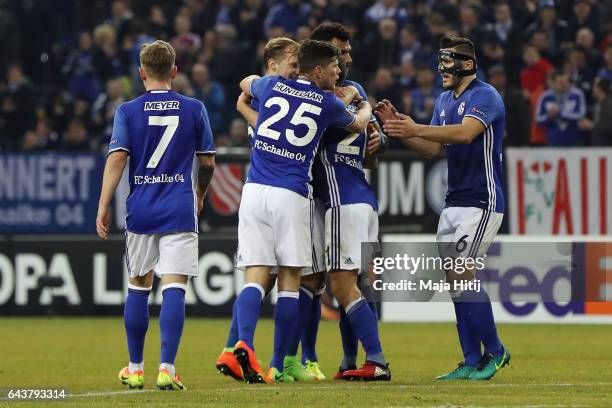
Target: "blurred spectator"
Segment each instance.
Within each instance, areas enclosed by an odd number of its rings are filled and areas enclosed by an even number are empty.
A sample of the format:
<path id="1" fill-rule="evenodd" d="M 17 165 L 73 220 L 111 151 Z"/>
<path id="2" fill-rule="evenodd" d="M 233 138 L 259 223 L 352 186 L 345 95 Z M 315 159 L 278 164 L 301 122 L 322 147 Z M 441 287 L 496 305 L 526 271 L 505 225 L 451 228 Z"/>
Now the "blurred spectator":
<path id="1" fill-rule="evenodd" d="M 22 143 L 22 150 L 47 150 L 57 147 L 59 137 L 53 126 L 53 122 L 49 118 L 39 117 L 33 130 L 28 130 L 25 134 Z"/>
<path id="2" fill-rule="evenodd" d="M 174 27 L 176 34 L 170 41 L 170 43 L 176 51 L 176 64 L 179 69 L 184 70 L 189 59 L 201 46 L 201 40 L 199 36 L 191 31 L 191 22 L 189 17 L 185 14 L 180 14 L 175 17 L 175 22 Z"/>
<path id="3" fill-rule="evenodd" d="M 67 151 L 86 151 L 90 150 L 90 142 L 88 139 L 88 134 L 87 129 L 83 120 L 77 117 L 71 119 L 68 125 L 68 129 L 63 136 L 59 149 Z"/>
<path id="4" fill-rule="evenodd" d="M 531 34 L 537 31 L 542 31 L 545 33 L 549 43 L 549 47 L 553 58 L 556 58 L 562 44 L 566 42 L 569 38 L 573 38 L 573 36 L 569 36 L 567 22 L 557 17 L 554 0 L 539 0 L 539 8 L 537 21 L 528 27 L 527 28 L 527 32 Z"/>
<path id="5" fill-rule="evenodd" d="M 183 95 L 190 97 L 195 97 L 195 92 L 190 81 L 189 77 L 183 72 L 179 72 L 173 80 L 172 83 L 172 90 L 173 90 Z"/>
<path id="6" fill-rule="evenodd" d="M 191 76 L 195 93 L 194 97 L 204 103 L 207 110 L 210 121 L 211 130 L 215 133 L 223 128 L 223 112 L 225 108 L 226 97 L 223 86 L 218 81 L 211 80 L 208 67 L 203 64 L 197 63 L 193 66 Z"/>
<path id="7" fill-rule="evenodd" d="M 579 30 L 583 28 L 587 28 L 594 32 L 595 37 L 599 37 L 599 32 L 596 31 L 598 26 L 596 18 L 594 14 L 591 0 L 574 0 L 573 12 L 568 22 L 568 37 L 571 39 L 575 38 Z"/>
<path id="8" fill-rule="evenodd" d="M 2 1 L 0 4 L 0 44 L 3 44 L 0 48 L 0 61 L 2 61 L 2 65 L 0 68 L 0 77 L 4 77 L 7 64 L 20 62 L 20 38 L 19 23 L 11 11 L 10 6 L 8 2 Z"/>
<path id="9" fill-rule="evenodd" d="M 483 39 L 484 30 L 483 26 L 479 22 L 479 11 L 473 4 L 466 4 L 461 6 L 459 14 L 459 29 L 458 33 L 459 35 L 476 41 L 475 45 L 477 54 L 479 54 L 479 45 L 477 39 Z"/>
<path id="10" fill-rule="evenodd" d="M 106 82 L 106 91 L 100 94 L 93 105 L 92 109 L 92 113 L 94 128 L 97 134 L 100 135 L 99 143 L 108 143 L 112 132 L 115 111 L 119 105 L 125 101 L 122 90 L 121 80 L 116 79 L 111 79 Z"/>
<path id="11" fill-rule="evenodd" d="M 553 70 L 552 64 L 546 59 L 541 57 L 538 49 L 530 44 L 524 47 L 523 57 L 526 67 L 522 69 L 520 75 L 522 88 L 528 96 L 539 91 L 543 90 L 546 84 L 546 79 L 549 72 Z"/>
<path id="12" fill-rule="evenodd" d="M 0 150 L 13 150 L 18 148 L 21 136 L 30 125 L 31 127 L 34 114 L 34 94 L 30 83 L 23 73 L 23 68 L 17 64 L 9 64 L 7 70 L 7 78 L 6 83 L 0 85 L 0 89 L 4 88 L 0 95 Z"/>
<path id="13" fill-rule="evenodd" d="M 587 60 L 587 64 L 589 67 L 596 68 L 600 67 L 602 63 L 602 56 L 600 52 L 595 47 L 595 37 L 592 30 L 588 27 L 584 27 L 579 29 L 576 34 L 575 43 L 577 47 L 581 48 L 585 51 Z"/>
<path id="14" fill-rule="evenodd" d="M 383 99 L 387 99 L 396 106 L 399 106 L 401 96 L 399 88 L 395 82 L 391 69 L 387 68 L 379 68 L 377 71 L 371 86 L 372 94 L 375 100 L 379 101 Z"/>
<path id="15" fill-rule="evenodd" d="M 594 83 L 593 88 L 593 97 L 595 101 L 593 112 L 593 119 L 583 119 L 580 123 L 580 127 L 585 130 L 591 131 L 591 146 L 612 146 L 612 92 L 610 79 L 602 78 L 597 78 Z"/>
<path id="16" fill-rule="evenodd" d="M 229 130 L 228 141 L 230 146 L 243 147 L 250 147 L 250 143 L 249 138 L 247 131 L 247 126 L 246 121 L 241 118 L 236 118 L 231 121 L 231 124 Z"/>
<path id="17" fill-rule="evenodd" d="M 244 72 L 240 62 L 245 58 L 235 43 L 237 34 L 236 29 L 230 25 L 218 26 L 216 29 L 216 48 L 209 65 L 211 76 L 226 85 L 226 92 L 229 87 L 237 93 L 239 89 L 237 85 L 241 78 L 241 76 Z M 247 62 L 246 66 L 249 66 Z"/>
<path id="18" fill-rule="evenodd" d="M 113 0 L 111 8 L 111 15 L 112 13 L 111 23 L 114 27 L 117 33 L 118 44 L 122 44 L 125 38 L 130 31 L 133 17 L 133 13 L 129 7 L 127 0 Z"/>
<path id="19" fill-rule="evenodd" d="M 568 75 L 572 84 L 581 89 L 587 97 L 587 103 L 591 102 L 591 88 L 595 75 L 588 63 L 586 52 L 582 47 L 577 46 L 569 49 L 566 53 L 565 61 L 563 68 Z"/>
<path id="20" fill-rule="evenodd" d="M 531 112 L 529 105 L 529 101 L 520 89 L 509 84 L 507 78 L 505 70 L 502 66 L 494 66 L 489 69 L 488 76 L 490 84 L 495 87 L 502 97 L 504 102 L 506 114 L 505 127 L 504 146 L 528 146 L 530 142 Z"/>
<path id="21" fill-rule="evenodd" d="M 271 38 L 270 33 L 273 28 L 280 28 L 284 34 L 294 37 L 299 27 L 307 24 L 310 7 L 308 3 L 301 0 L 281 0 L 275 5 L 271 7 L 265 20 L 264 25 L 265 31 L 269 38 Z"/>
<path id="22" fill-rule="evenodd" d="M 516 85 L 520 84 L 520 70 L 522 66 L 522 61 L 523 45 L 525 40 L 522 29 L 519 24 L 515 24 L 510 7 L 508 3 L 500 2 L 495 5 L 494 14 L 495 22 L 489 26 L 490 36 L 494 36 L 497 40 L 503 52 L 503 64 L 509 80 L 511 84 Z"/>
<path id="23" fill-rule="evenodd" d="M 415 26 L 412 25 L 408 25 L 400 30 L 400 61 L 404 62 L 407 58 L 417 64 L 430 66 L 433 69 L 437 69 L 437 56 L 430 47 L 427 47 L 422 44 L 419 38 L 419 33 Z"/>
<path id="24" fill-rule="evenodd" d="M 427 66 L 418 66 L 416 73 L 417 88 L 412 91 L 411 97 L 413 118 L 417 123 L 424 124 L 430 124 L 433 113 L 435 101 L 442 91 L 435 86 L 435 82 L 434 72 Z"/>
<path id="25" fill-rule="evenodd" d="M 597 76 L 608 79 L 608 80 L 612 81 L 612 43 L 608 44 L 608 45 L 604 54 L 604 66 L 598 71 Z"/>
<path id="26" fill-rule="evenodd" d="M 583 92 L 578 88 L 571 86 L 569 76 L 564 72 L 560 70 L 555 70 L 551 76 L 551 89 L 544 91 L 540 97 L 537 106 L 536 121 L 545 128 L 548 146 L 577 146 L 581 140 L 581 131 L 578 126 L 578 122 L 585 117 L 586 111 L 585 97 Z"/>
<path id="27" fill-rule="evenodd" d="M 238 4 L 238 0 L 221 0 L 215 23 L 216 26 L 223 25 L 232 25 L 237 26 L 239 23 L 240 5 Z"/>
<path id="28" fill-rule="evenodd" d="M 400 48 L 397 32 L 397 24 L 395 20 L 391 18 L 383 18 L 378 25 L 378 30 L 376 34 L 371 36 L 367 39 L 359 50 L 355 52 L 356 66 L 364 72 L 368 74 L 372 74 L 380 67 L 392 68 L 399 64 Z"/>
<path id="29" fill-rule="evenodd" d="M 414 88 L 416 83 L 416 72 L 413 61 L 409 59 L 405 59 L 400 68 L 400 74 L 398 83 L 400 87 L 404 90 L 406 89 L 410 90 Z"/>
<path id="30" fill-rule="evenodd" d="M 163 9 L 158 5 L 152 5 L 149 11 L 149 15 L 148 24 L 150 28 L 151 34 L 158 39 L 167 41 L 168 24 L 166 16 Z"/>
<path id="31" fill-rule="evenodd" d="M 79 48 L 70 53 L 62 70 L 68 79 L 68 84 L 70 92 L 76 97 L 81 97 L 91 101 L 95 100 L 99 92 L 99 84 L 95 74 L 92 47 L 93 49 L 92 37 L 89 32 L 82 32 L 79 37 Z"/>
<path id="32" fill-rule="evenodd" d="M 185 7 L 191 18 L 191 26 L 194 32 L 201 36 L 208 30 L 213 28 L 215 24 L 217 13 L 218 15 L 217 3 L 209 0 L 185 0 Z"/>
<path id="33" fill-rule="evenodd" d="M 380 21 L 386 18 L 390 18 L 395 20 L 397 24 L 401 26 L 408 20 L 408 13 L 406 9 L 401 6 L 399 0 L 377 0 L 371 7 L 366 10 L 365 17 L 367 23 L 374 27 L 377 26 Z"/>
<path id="34" fill-rule="evenodd" d="M 93 38 L 95 46 L 93 52 L 93 65 L 96 76 L 101 82 L 106 82 L 108 79 L 126 75 L 129 73 L 126 68 L 129 64 L 129 55 L 123 51 L 119 51 L 116 45 L 117 43 L 115 29 L 109 24 L 103 24 L 95 27 Z"/>

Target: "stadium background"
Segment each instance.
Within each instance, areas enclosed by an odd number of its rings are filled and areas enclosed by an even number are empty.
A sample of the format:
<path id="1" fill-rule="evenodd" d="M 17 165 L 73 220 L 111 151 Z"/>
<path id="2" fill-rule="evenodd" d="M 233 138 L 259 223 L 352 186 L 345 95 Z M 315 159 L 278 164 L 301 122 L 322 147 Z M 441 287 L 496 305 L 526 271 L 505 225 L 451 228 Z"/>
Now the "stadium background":
<path id="1" fill-rule="evenodd" d="M 429 123 L 434 101 L 441 90 L 436 68 L 437 39 L 446 34 L 464 35 L 476 41 L 480 78 L 491 82 L 503 95 L 507 113 L 504 163 L 506 173 L 507 209 L 501 238 L 525 242 L 584 241 L 594 269 L 599 300 L 561 309 L 539 304 L 525 310 L 502 302 L 494 304 L 500 322 L 569 323 L 611 323 L 612 247 L 608 240 L 612 226 L 612 44 L 612 2 L 516 0 L 500 5 L 489 1 L 423 0 L 312 0 L 176 0 L 38 1 L 0 0 L 0 163 L 0 316 L 120 315 L 126 286 L 123 258 L 125 179 L 116 196 L 112 239 L 103 243 L 95 235 L 95 219 L 105 153 L 117 105 L 143 92 L 137 73 L 139 45 L 158 38 L 170 41 L 177 50 L 179 74 L 174 82 L 175 90 L 202 100 L 208 109 L 218 151 L 218 166 L 200 222 L 200 276 L 187 293 L 188 316 L 227 317 L 243 278 L 233 270 L 238 206 L 248 158 L 247 126 L 234 110 L 240 78 L 261 71 L 262 48 L 268 38 L 284 35 L 300 40 L 307 37 L 311 28 L 326 20 L 342 22 L 353 30 L 353 64 L 349 78 L 363 83 L 372 102 L 385 97 L 420 123 Z M 422 239 L 433 240 L 446 186 L 444 157 L 425 160 L 411 153 L 402 143 L 394 140 L 369 177 L 380 201 L 380 223 L 384 240 Z M 584 100 L 584 115 L 571 121 L 538 120 L 536 113 L 541 94 L 555 87 L 552 71 L 560 70 Z M 9 339 L 16 339 L 48 323 L 46 335 L 67 326 L 80 333 L 90 330 L 121 330 L 117 318 L 110 321 L 3 319 Z M 452 309 L 445 304 L 422 305 L 382 304 L 381 320 L 393 322 L 453 321 Z M 526 336 L 541 340 L 540 349 L 548 349 L 547 332 L 580 344 L 580 329 L 517 325 L 507 329 L 517 343 Z M 416 325 L 424 342 L 438 340 L 441 328 Z M 227 321 L 204 322 L 216 335 L 223 336 Z M 609 339 L 609 326 L 585 329 Z M 23 357 L 18 353 L 1 359 L 19 365 Z M 400 347 L 406 340 L 398 335 L 387 334 Z M 398 326 L 384 326 L 381 333 L 394 333 Z M 331 329 L 324 325 L 323 340 L 330 338 Z M 515 267 L 526 267 L 522 259 L 514 259 Z M 86 383 L 75 388 L 89 390 L 94 386 Z M 13 382 L 27 378 L 25 369 Z M 55 353 L 67 346 L 60 339 Z M 558 402 L 572 402 L 563 394 Z M 102 333 L 97 344 L 104 349 Z M 602 347 L 592 350 L 606 356 Z M 159 304 L 159 294 L 151 302 Z"/>

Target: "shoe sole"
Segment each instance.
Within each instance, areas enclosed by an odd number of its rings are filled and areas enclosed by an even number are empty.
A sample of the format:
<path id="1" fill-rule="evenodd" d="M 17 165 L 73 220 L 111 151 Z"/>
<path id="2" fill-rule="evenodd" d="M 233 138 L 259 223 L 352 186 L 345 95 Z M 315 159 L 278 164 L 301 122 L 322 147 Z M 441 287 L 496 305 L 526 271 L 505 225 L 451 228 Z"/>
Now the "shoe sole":
<path id="1" fill-rule="evenodd" d="M 238 362 L 241 367 L 243 374 L 243 378 L 245 382 L 250 384 L 257 383 L 266 383 L 262 375 L 258 373 L 251 367 L 250 362 L 249 355 L 247 350 L 243 348 L 238 348 L 234 350 L 234 354 Z"/>
<path id="2" fill-rule="evenodd" d="M 231 370 L 227 364 L 217 364 L 216 366 L 218 374 L 223 374 L 224 376 L 228 376 L 236 380 L 241 382 L 244 381 L 242 376 L 239 376 L 235 374 L 233 370 Z"/>
<path id="3" fill-rule="evenodd" d="M 343 380 L 352 381 L 362 381 L 366 382 L 373 381 L 390 381 L 391 379 L 391 375 L 389 374 L 385 374 L 387 375 L 383 375 L 374 377 L 362 377 L 354 375 L 346 375 L 342 377 Z"/>
<path id="4" fill-rule="evenodd" d="M 163 385 L 159 385 L 158 383 L 157 387 L 159 390 L 168 391 L 181 391 L 185 388 L 184 387 L 174 388 L 171 384 Z"/>

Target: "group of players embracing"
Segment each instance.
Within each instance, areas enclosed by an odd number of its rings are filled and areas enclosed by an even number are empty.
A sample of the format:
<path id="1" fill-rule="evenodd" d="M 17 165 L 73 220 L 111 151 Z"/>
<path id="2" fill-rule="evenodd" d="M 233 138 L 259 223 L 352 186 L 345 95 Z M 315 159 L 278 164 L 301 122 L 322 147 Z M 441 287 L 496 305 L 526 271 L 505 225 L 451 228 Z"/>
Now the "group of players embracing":
<path id="1" fill-rule="evenodd" d="M 497 233 L 503 216 L 504 200 L 501 179 L 501 145 L 505 113 L 499 94 L 489 85 L 475 78 L 476 60 L 471 40 L 445 36 L 440 43 L 438 70 L 446 91 L 437 99 L 431 125 L 419 125 L 384 99 L 373 110 L 361 85 L 346 79 L 352 63 L 349 31 L 339 23 L 322 23 L 300 44 L 288 38 L 270 39 L 264 50 L 265 76 L 250 75 L 241 81 L 237 109 L 250 124 L 251 160 L 240 203 L 236 267 L 245 271 L 245 284 L 233 306 L 232 322 L 226 344 L 215 365 L 220 373 L 248 383 L 264 383 L 324 380 L 315 348 L 321 312 L 321 299 L 327 280 L 340 307 L 340 333 L 344 355 L 334 379 L 341 380 L 390 381 L 391 375 L 379 338 L 376 305 L 366 299 L 368 263 L 362 255 L 362 243 L 371 243 L 367 250 L 377 251 L 378 233 L 377 200 L 363 170 L 376 164 L 376 155 L 384 150 L 387 135 L 401 139 L 416 152 L 431 157 L 445 149 L 449 168 L 446 208 L 441 213 L 438 234 L 440 256 L 482 256 Z M 119 372 L 119 380 L 131 388 L 144 387 L 143 347 L 148 324 L 148 299 L 154 274 L 161 276 L 163 298 L 160 319 L 162 350 L 158 388 L 179 390 L 186 388 L 173 367 L 184 323 L 184 300 L 187 278 L 197 275 L 197 218 L 214 170 L 214 145 L 205 106 L 170 90 L 171 79 L 177 74 L 172 46 L 158 40 L 141 51 L 141 75 L 148 93 L 119 107 L 116 115 L 98 211 L 97 230 L 102 239 L 108 235 L 110 200 L 130 154 L 130 192 L 126 225 L 126 260 L 131 279 L 124 313 L 130 364 Z M 510 361 L 510 355 L 497 336 L 490 299 L 484 290 L 451 293 L 464 360 L 453 370 L 437 379 L 487 380 Z M 276 283 L 278 292 L 274 315 L 274 347 L 269 369 L 264 371 L 255 355 L 254 338 L 262 303 Z M 460 275 L 447 270 L 447 280 L 474 280 L 472 271 Z M 197 178 L 190 170 L 194 154 L 200 158 Z M 364 364 L 357 364 L 359 342 L 365 351 Z M 181 178 L 167 176 L 181 173 Z"/>

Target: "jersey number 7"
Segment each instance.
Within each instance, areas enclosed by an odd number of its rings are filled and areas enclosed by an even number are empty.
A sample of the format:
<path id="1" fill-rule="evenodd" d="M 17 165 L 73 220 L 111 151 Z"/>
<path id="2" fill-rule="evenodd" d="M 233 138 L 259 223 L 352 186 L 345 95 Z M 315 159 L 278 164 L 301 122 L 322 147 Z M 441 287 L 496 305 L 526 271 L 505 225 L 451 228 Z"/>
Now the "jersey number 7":
<path id="1" fill-rule="evenodd" d="M 161 138 L 146 167 L 149 168 L 156 168 L 161 158 L 168 147 L 179 125 L 179 116 L 149 116 L 148 123 L 149 125 L 158 126 L 166 126 Z"/>

